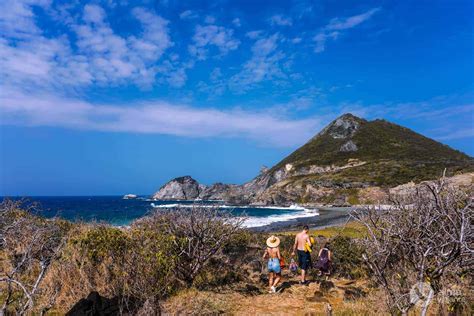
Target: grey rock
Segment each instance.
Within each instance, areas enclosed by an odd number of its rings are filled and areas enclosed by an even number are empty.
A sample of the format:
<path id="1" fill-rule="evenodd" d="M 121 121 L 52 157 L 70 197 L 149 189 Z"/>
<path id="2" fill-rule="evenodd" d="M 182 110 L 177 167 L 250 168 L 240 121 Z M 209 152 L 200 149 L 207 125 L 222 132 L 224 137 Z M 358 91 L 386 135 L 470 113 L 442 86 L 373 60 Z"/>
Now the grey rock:
<path id="1" fill-rule="evenodd" d="M 189 176 L 184 176 L 173 179 L 161 187 L 153 196 L 154 199 L 165 200 L 190 200 L 198 198 L 200 193 L 203 188 L 196 180 Z"/>
<path id="2" fill-rule="evenodd" d="M 319 133 L 316 137 L 318 137 L 325 134 L 329 134 L 332 138 L 338 139 L 351 138 L 358 129 L 360 125 L 358 118 L 350 114 L 346 114 L 341 116 L 334 121 L 328 126 Z"/>
<path id="3" fill-rule="evenodd" d="M 205 200 L 224 200 L 228 196 L 229 192 L 235 185 L 232 185 L 220 183 L 216 183 L 212 185 L 207 187 L 206 187 L 200 192 L 199 197 L 200 199 Z"/>
<path id="4" fill-rule="evenodd" d="M 351 140 L 349 140 L 349 141 L 342 145 L 340 149 L 341 152 L 354 152 L 358 150 L 358 148 L 356 144 Z"/>

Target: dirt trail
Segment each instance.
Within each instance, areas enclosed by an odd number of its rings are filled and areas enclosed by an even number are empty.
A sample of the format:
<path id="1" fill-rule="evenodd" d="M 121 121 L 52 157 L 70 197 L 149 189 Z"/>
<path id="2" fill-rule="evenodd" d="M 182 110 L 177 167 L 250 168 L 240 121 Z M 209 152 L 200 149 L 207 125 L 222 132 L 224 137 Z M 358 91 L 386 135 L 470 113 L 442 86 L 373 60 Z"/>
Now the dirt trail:
<path id="1" fill-rule="evenodd" d="M 346 280 L 341 280 L 329 279 L 330 282 L 312 282 L 307 285 L 299 285 L 297 279 L 293 277 L 284 281 L 278 288 L 279 293 L 271 294 L 262 294 L 254 296 L 245 296 L 235 304 L 235 308 L 233 312 L 240 315 L 327 315 L 327 309 L 330 304 L 334 315 L 338 314 L 342 307 L 347 308 L 350 304 L 348 292 L 355 292 L 365 286 L 362 282 L 358 282 Z M 333 283 L 334 287 L 327 289 L 323 287 L 330 285 Z"/>

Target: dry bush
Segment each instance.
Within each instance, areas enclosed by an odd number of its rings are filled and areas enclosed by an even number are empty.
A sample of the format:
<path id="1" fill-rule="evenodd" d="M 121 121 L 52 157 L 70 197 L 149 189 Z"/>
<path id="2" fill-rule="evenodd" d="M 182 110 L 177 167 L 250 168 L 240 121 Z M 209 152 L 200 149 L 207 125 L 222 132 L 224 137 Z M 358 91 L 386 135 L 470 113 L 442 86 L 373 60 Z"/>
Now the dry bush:
<path id="1" fill-rule="evenodd" d="M 171 212 L 156 213 L 138 220 L 128 229 L 119 228 L 103 224 L 71 223 L 59 220 L 47 220 L 18 209 L 20 205 L 8 202 L 0 207 L 0 287 L 2 294 L 0 298 L 4 311 L 43 313 L 52 308 L 56 312 L 63 313 L 94 290 L 106 297 L 118 299 L 122 313 L 134 314 L 144 305 L 150 310 L 159 310 L 161 300 L 185 286 L 191 286 L 197 278 L 199 283 L 210 286 L 238 280 L 240 276 L 236 274 L 232 263 L 245 249 L 249 237 L 248 233 L 240 229 L 243 220 L 232 218 L 230 214 L 208 209 L 178 210 Z"/>
<path id="2" fill-rule="evenodd" d="M 176 290 L 176 283 L 171 272 L 173 268 L 173 261 L 170 255 L 171 236 L 164 234 L 144 221 L 127 230 L 102 224 L 86 225 L 78 226 L 71 235 L 62 257 L 54 266 L 54 276 L 50 280 L 52 284 L 59 278 L 63 286 L 63 290 L 58 298 L 58 306 L 62 306 L 61 312 L 66 311 L 81 298 L 85 297 L 92 291 L 96 291 L 107 297 L 114 297 L 119 299 L 119 307 L 123 313 L 133 313 L 146 302 L 157 308 L 159 300 Z"/>
<path id="3" fill-rule="evenodd" d="M 47 220 L 33 215 L 29 212 L 20 209 L 24 201 L 17 201 L 5 200 L 0 206 L 0 288 L 4 294 L 0 298 L 2 313 L 15 312 L 19 314 L 24 314 L 28 311 L 35 311 L 42 314 L 51 308 L 60 289 L 58 284 L 48 292 L 48 300 L 38 305 L 39 298 L 42 294 L 42 284 L 52 263 L 58 257 L 65 242 L 65 238 L 69 225 L 63 221 L 57 220 Z"/>
<path id="4" fill-rule="evenodd" d="M 450 284 L 459 282 L 463 271 L 473 268 L 473 226 L 474 216 L 472 206 L 472 192 L 466 192 L 447 186 L 446 181 L 442 179 L 435 183 L 428 183 L 421 187 L 412 195 L 393 199 L 394 207 L 388 210 L 378 210 L 374 208 L 355 212 L 352 217 L 365 226 L 368 232 L 366 237 L 362 241 L 365 249 L 364 258 L 378 284 L 386 291 L 388 306 L 395 313 L 407 314 L 414 306 L 415 302 L 409 290 L 422 290 L 421 285 L 428 283 L 430 286 L 422 299 L 421 314 L 425 315 L 432 300 L 437 296 L 442 299 L 441 294 Z"/>
<path id="5" fill-rule="evenodd" d="M 191 286 L 196 278 L 209 264 L 212 259 L 222 255 L 223 251 L 232 239 L 240 234 L 244 219 L 233 218 L 230 213 L 224 212 L 217 209 L 197 208 L 190 209 L 180 209 L 171 211 L 157 212 L 144 219 L 154 223 L 157 227 L 170 236 L 172 236 L 171 243 L 173 252 L 171 257 L 174 259 L 174 269 L 177 279 L 187 286 Z"/>

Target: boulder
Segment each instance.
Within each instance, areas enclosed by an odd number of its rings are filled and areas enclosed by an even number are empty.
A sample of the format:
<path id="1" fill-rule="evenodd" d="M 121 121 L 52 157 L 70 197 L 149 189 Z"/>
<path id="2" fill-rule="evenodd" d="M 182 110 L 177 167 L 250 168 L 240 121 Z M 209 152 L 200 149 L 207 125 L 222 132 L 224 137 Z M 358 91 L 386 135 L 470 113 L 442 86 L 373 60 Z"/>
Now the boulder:
<path id="1" fill-rule="evenodd" d="M 163 200 L 193 200 L 199 197 L 200 192 L 204 188 L 196 180 L 189 176 L 183 176 L 171 180 L 160 188 L 153 196 L 154 199 Z"/>
<path id="2" fill-rule="evenodd" d="M 347 287 L 344 291 L 344 300 L 355 300 L 366 296 L 367 294 L 365 291 L 360 288 L 356 287 Z"/>
<path id="3" fill-rule="evenodd" d="M 329 293 L 329 291 L 335 287 L 334 283 L 330 281 L 322 280 L 320 284 L 319 289 L 323 294 L 325 293 Z"/>
<path id="4" fill-rule="evenodd" d="M 84 299 L 79 300 L 66 314 L 66 316 L 81 316 L 86 315 L 91 316 L 114 315 L 119 315 L 120 313 L 119 298 L 115 297 L 115 298 L 110 299 L 103 297 L 97 292 L 93 291 Z"/>

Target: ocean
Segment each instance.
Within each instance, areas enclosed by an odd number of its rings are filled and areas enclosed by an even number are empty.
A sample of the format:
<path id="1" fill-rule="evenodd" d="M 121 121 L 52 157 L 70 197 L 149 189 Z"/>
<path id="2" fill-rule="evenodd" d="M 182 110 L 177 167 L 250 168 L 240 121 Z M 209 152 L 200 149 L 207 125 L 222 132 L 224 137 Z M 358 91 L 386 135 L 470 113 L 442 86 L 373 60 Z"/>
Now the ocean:
<path id="1" fill-rule="evenodd" d="M 318 215 L 318 210 L 314 209 L 306 209 L 300 206 L 284 207 L 272 207 L 239 206 L 225 205 L 217 201 L 154 201 L 145 196 L 140 196 L 135 199 L 125 199 L 121 196 L 42 196 L 40 197 L 31 197 L 27 199 L 26 204 L 35 204 L 34 211 L 40 215 L 49 218 L 58 216 L 71 221 L 83 221 L 90 222 L 92 221 L 103 222 L 118 226 L 126 226 L 131 224 L 134 220 L 152 212 L 169 209 L 173 209 L 177 207 L 185 208 L 198 207 L 217 207 L 222 210 L 228 211 L 233 215 L 237 217 L 245 216 L 247 219 L 243 225 L 247 227 L 259 227 L 278 222 L 282 222 L 307 217 L 312 217 Z"/>

